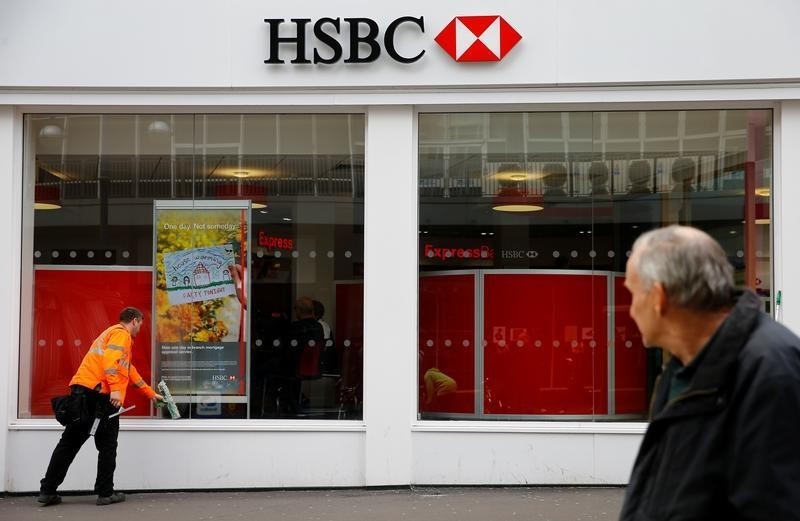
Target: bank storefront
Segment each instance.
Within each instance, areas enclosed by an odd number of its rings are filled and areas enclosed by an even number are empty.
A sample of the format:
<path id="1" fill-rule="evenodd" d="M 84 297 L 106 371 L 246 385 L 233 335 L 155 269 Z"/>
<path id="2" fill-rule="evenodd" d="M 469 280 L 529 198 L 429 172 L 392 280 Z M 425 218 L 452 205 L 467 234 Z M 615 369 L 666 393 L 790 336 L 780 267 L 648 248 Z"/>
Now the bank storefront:
<path id="1" fill-rule="evenodd" d="M 787 235 L 800 216 L 791 202 L 800 155 L 791 145 L 800 135 L 800 70 L 775 49 L 796 46 L 794 31 L 778 28 L 767 42 L 740 42 L 709 12 L 689 21 L 668 9 L 629 3 L 528 6 L 505 3 L 476 10 L 412 3 L 402 8 L 366 8 L 356 3 L 269 7 L 248 1 L 231 8 L 130 6 L 112 34 L 89 3 L 66 8 L 55 2 L 37 38 L 20 29 L 43 8 L 12 1 L 0 27 L 0 177 L 7 225 L 2 329 L 8 333 L 0 373 L 8 383 L 8 398 L 0 406 L 4 491 L 35 491 L 61 428 L 52 417 L 48 399 L 61 392 L 96 335 L 128 304 L 143 309 L 147 320 L 135 342 L 133 362 L 148 382 L 166 381 L 176 399 L 180 420 L 129 392 L 131 410 L 122 417 L 116 486 L 122 489 L 375 486 L 421 484 L 624 484 L 644 430 L 650 393 L 663 361 L 660 350 L 646 350 L 628 312 L 630 297 L 622 282 L 632 243 L 641 232 L 673 222 L 698 226 L 722 243 L 740 284 L 755 289 L 766 311 L 795 329 L 800 323 L 792 298 L 800 278 L 782 267 L 800 252 Z M 641 17 L 658 17 L 718 36 L 629 42 L 587 36 L 600 18 L 635 37 Z M 78 457 L 63 489 L 91 489 L 94 461 L 89 450 Z M 61 35 L 52 19 L 97 19 L 80 39 Z M 788 4 L 727 15 L 729 24 L 798 9 Z M 313 320 L 304 311 L 309 301 L 316 305 Z M 742 65 L 757 54 L 759 68 Z"/>

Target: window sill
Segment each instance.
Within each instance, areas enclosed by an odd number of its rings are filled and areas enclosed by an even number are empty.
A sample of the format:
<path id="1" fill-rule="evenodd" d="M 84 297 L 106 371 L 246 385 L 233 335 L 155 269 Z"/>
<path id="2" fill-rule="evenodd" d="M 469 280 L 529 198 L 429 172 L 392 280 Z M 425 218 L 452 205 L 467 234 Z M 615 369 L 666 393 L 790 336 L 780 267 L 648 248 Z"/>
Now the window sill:
<path id="1" fill-rule="evenodd" d="M 230 432 L 366 432 L 366 425 L 361 421 L 335 420 L 316 421 L 312 420 L 194 420 L 142 419 L 140 420 L 121 420 L 120 425 L 120 431 L 207 431 Z M 8 428 L 12 431 L 38 431 L 63 430 L 63 427 L 54 420 L 48 419 L 20 419 L 9 422 Z"/>

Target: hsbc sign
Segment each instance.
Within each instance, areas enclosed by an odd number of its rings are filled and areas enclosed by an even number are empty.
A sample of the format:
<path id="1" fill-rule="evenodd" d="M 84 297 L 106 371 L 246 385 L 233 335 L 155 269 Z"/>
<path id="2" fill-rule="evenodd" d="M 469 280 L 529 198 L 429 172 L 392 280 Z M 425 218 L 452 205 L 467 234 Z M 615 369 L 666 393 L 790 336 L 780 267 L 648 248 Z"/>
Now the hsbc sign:
<path id="1" fill-rule="evenodd" d="M 265 64 L 306 64 L 369 63 L 378 60 L 384 52 L 392 60 L 407 65 L 421 60 L 426 52 L 424 39 L 425 27 L 424 17 L 403 16 L 391 21 L 383 30 L 377 22 L 369 18 L 333 18 L 325 17 L 314 20 L 307 18 L 275 19 L 264 19 L 268 29 L 268 58 L 264 60 Z M 501 15 L 483 15 L 479 16 L 456 16 L 438 34 L 434 40 L 451 58 L 458 62 L 495 62 L 501 60 L 523 38 Z M 398 44 L 399 38 L 403 40 L 403 51 Z"/>
<path id="2" fill-rule="evenodd" d="M 500 16 L 464 16 L 455 18 L 436 36 L 435 41 L 455 60 L 461 62 L 490 61 L 500 61 L 521 39 L 521 35 Z"/>

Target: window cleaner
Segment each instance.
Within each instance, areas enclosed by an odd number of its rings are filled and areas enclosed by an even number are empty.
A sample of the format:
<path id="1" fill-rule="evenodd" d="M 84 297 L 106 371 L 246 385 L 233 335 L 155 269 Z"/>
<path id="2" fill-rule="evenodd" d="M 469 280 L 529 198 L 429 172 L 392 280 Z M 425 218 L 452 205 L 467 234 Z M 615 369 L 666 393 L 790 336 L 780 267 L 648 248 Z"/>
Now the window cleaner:
<path id="1" fill-rule="evenodd" d="M 95 417 L 89 432 L 90 436 L 94 436 L 101 420 L 102 419 L 101 415 L 98 415 Z M 115 413 L 108 415 L 108 419 L 118 416 L 125 412 L 129 411 L 135 408 L 136 406 L 135 404 L 125 408 L 120 407 Z M 100 409 L 98 407 L 98 412 Z"/>
<path id="2" fill-rule="evenodd" d="M 163 378 L 162 378 L 157 385 L 157 388 L 164 398 L 164 402 L 160 402 L 156 405 L 160 407 L 166 404 L 167 409 L 172 419 L 177 419 L 181 418 L 181 416 L 176 405 L 174 398 L 173 398 L 167 385 Z"/>

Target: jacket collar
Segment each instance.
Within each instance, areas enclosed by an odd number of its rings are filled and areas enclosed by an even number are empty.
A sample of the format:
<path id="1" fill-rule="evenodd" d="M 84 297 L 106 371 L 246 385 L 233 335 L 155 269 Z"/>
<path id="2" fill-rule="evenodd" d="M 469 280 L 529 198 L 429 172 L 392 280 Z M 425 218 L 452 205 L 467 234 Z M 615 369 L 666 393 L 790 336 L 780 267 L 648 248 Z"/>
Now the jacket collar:
<path id="1" fill-rule="evenodd" d="M 693 395 L 696 397 L 716 395 L 732 383 L 735 373 L 738 355 L 748 340 L 759 319 L 761 303 L 757 296 L 750 290 L 737 290 L 732 297 L 733 308 L 718 329 L 692 362 L 694 374 L 686 390 L 674 400 L 682 402 L 680 407 L 667 406 L 667 395 L 671 375 L 682 367 L 675 359 L 671 360 L 661 376 L 654 402 L 654 419 L 683 415 L 698 411 L 697 407 L 689 404 L 694 403 L 704 409 L 696 400 L 685 399 Z"/>
<path id="2" fill-rule="evenodd" d="M 721 388 L 729 378 L 732 368 L 735 364 L 739 354 L 749 338 L 759 319 L 761 307 L 761 303 L 757 296 L 750 290 L 738 290 L 733 296 L 735 304 L 730 313 L 703 349 L 704 353 L 694 376 L 689 386 L 689 390 L 698 390 L 712 388 Z"/>

